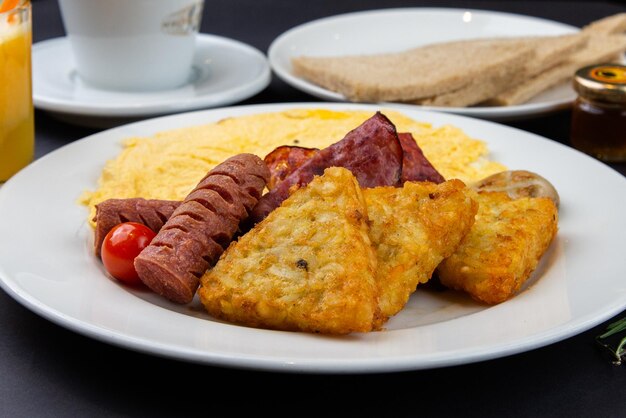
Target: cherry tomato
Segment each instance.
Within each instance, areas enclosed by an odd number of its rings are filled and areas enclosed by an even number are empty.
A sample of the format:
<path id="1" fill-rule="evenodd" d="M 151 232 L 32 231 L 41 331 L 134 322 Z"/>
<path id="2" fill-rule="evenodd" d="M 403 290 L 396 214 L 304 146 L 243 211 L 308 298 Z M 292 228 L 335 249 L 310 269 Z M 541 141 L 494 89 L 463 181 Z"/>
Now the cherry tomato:
<path id="1" fill-rule="evenodd" d="M 107 271 L 114 277 L 119 280 L 129 284 L 139 284 L 140 280 L 134 266 L 134 260 L 139 253 L 147 246 L 148 246 L 156 234 L 148 227 L 139 223 L 133 222 L 125 222 L 117 225 L 108 232 L 104 239 L 101 251 L 101 255 L 102 261 Z"/>

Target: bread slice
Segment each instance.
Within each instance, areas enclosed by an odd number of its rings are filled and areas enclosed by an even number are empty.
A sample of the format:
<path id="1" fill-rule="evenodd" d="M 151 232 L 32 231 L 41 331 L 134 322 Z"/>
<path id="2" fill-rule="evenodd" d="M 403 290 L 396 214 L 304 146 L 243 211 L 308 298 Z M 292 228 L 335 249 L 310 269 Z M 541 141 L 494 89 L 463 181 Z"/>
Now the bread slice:
<path id="1" fill-rule="evenodd" d="M 582 48 L 591 58 L 575 61 L 591 64 L 611 58 L 609 53 L 598 52 L 614 50 L 618 38 L 608 39 L 603 49 L 596 43 L 588 49 L 583 47 L 589 36 L 603 36 L 623 34 L 626 30 L 626 13 L 620 13 L 593 22 L 583 28 L 578 34 L 544 37 L 491 38 L 436 43 L 396 53 L 326 57 L 301 56 L 292 58 L 292 67 L 295 74 L 323 87 L 341 94 L 351 101 L 376 102 L 404 102 L 432 106 L 463 107 L 476 104 L 495 105 L 519 104 L 568 77 L 562 74 L 571 71 L 571 66 L 567 65 L 569 56 Z"/>
<path id="2" fill-rule="evenodd" d="M 586 46 L 589 36 L 585 33 L 579 33 L 549 37 L 544 37 L 538 38 L 534 41 L 536 49 L 536 58 L 525 64 L 525 78 L 534 76 L 566 60 L 572 54 Z"/>
<path id="3" fill-rule="evenodd" d="M 536 75 L 512 88 L 484 102 L 485 105 L 492 105 L 503 106 L 514 105 L 526 102 L 533 97 L 549 88 L 572 78 L 577 69 L 589 65 L 615 60 L 617 55 L 626 50 L 626 35 L 609 35 L 601 33 L 586 32 L 588 39 L 585 47 L 570 56 L 566 61 Z"/>
<path id="4" fill-rule="evenodd" d="M 521 67 L 534 56 L 534 44 L 526 39 L 499 38 L 455 41 L 428 45 L 396 53 L 326 57 L 299 56 L 292 59 L 293 71 L 297 75 L 330 90 L 343 94 L 348 100 L 369 102 L 392 101 L 408 101 L 435 96 L 492 78 L 493 74 L 503 68 L 514 68 Z"/>
<path id="5" fill-rule="evenodd" d="M 620 34 L 626 32 L 626 12 L 605 17 L 599 20 L 593 22 L 588 25 L 584 26 L 582 30 L 585 32 L 588 32 L 600 34 Z"/>
<path id="6" fill-rule="evenodd" d="M 464 107 L 473 105 L 486 100 L 504 91 L 512 84 L 521 82 L 524 78 L 523 64 L 516 67 L 501 66 L 491 70 L 489 78 L 482 78 L 471 84 L 458 89 L 429 98 L 413 100 L 408 103 L 428 106 L 439 107 L 443 106 L 448 107 Z"/>
<path id="7" fill-rule="evenodd" d="M 324 175 L 316 177 L 305 187 L 300 188 L 251 230 L 229 246 L 215 266 L 201 278 L 200 299 L 209 314 L 215 317 L 253 327 L 332 334 L 345 334 L 353 332 L 367 332 L 380 328 L 382 320 L 378 306 L 378 289 L 374 277 L 377 261 L 368 233 L 368 219 L 366 203 L 356 178 L 345 168 L 333 167 L 325 170 Z"/>
<path id="8" fill-rule="evenodd" d="M 532 39 L 528 38 L 528 43 L 532 45 L 536 53 L 534 58 L 527 61 L 519 68 L 503 67 L 497 68 L 491 73 L 491 77 L 480 80 L 460 89 L 446 93 L 430 98 L 413 101 L 416 105 L 462 107 L 473 105 L 494 97 L 516 85 L 565 60 L 568 56 L 587 43 L 588 35 L 581 33 L 549 37 L 539 37 Z"/>

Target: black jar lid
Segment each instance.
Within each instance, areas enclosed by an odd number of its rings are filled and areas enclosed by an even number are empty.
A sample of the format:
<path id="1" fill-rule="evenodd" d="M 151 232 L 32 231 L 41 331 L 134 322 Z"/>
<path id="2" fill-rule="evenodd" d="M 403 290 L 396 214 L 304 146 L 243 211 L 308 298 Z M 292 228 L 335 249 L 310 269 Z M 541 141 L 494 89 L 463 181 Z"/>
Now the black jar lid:
<path id="1" fill-rule="evenodd" d="M 626 66 L 618 64 L 599 64 L 585 67 L 578 70 L 575 74 L 573 81 L 574 88 L 578 94 L 587 99 L 616 103 L 626 103 Z"/>

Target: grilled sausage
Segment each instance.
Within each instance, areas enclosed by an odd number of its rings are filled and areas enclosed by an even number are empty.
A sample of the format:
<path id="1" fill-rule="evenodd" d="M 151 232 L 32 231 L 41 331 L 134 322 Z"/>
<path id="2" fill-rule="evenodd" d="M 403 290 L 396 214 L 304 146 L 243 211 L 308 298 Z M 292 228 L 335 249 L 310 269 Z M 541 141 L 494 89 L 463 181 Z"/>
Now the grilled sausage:
<path id="1" fill-rule="evenodd" d="M 129 198 L 127 199 L 108 199 L 96 205 L 96 214 L 93 220 L 96 224 L 94 242 L 94 249 L 96 256 L 100 257 L 100 253 L 103 241 L 107 233 L 115 226 L 121 223 L 128 222 L 137 222 L 145 225 L 157 234 L 170 217 L 174 211 L 182 202 L 178 201 L 137 198 Z"/>
<path id="2" fill-rule="evenodd" d="M 191 302 L 199 285 L 199 279 L 207 269 L 215 264 L 236 233 L 242 220 L 246 219 L 260 197 L 269 179 L 269 171 L 263 160 L 252 154 L 240 154 L 228 159 L 210 171 L 184 200 L 161 229 L 148 247 L 139 254 L 134 263 L 140 279 L 152 290 L 170 300 L 181 304 Z"/>
<path id="3" fill-rule="evenodd" d="M 510 170 L 496 173 L 481 180 L 471 186 L 479 192 L 483 191 L 494 192 L 492 191 L 502 192 L 506 192 L 513 200 L 521 197 L 547 197 L 551 199 L 558 208 L 560 203 L 560 198 L 558 193 L 554 186 L 545 178 L 533 172 L 522 170 Z"/>

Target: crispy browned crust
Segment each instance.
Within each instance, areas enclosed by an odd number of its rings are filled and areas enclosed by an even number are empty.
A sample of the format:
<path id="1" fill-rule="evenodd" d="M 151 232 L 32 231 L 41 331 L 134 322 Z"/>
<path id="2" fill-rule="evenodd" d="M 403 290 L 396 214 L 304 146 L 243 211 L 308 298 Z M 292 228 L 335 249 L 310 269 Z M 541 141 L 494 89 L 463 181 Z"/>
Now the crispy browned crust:
<path id="1" fill-rule="evenodd" d="M 558 231 L 558 210 L 553 201 L 548 198 L 527 198 L 512 199 L 502 192 L 484 192 L 478 194 L 479 208 L 474 225 L 454 254 L 444 260 L 437 268 L 437 273 L 441 283 L 448 287 L 466 292 L 478 301 L 490 304 L 496 304 L 507 300 L 515 295 L 529 278 Z"/>
<path id="2" fill-rule="evenodd" d="M 370 237 L 377 254 L 378 264 L 376 279 L 380 291 L 379 300 L 382 314 L 389 317 L 396 314 L 403 308 L 419 283 L 426 283 L 431 277 L 438 264 L 453 253 L 472 226 L 478 205 L 472 198 L 472 193 L 461 180 L 452 180 L 439 185 L 428 182 L 406 182 L 402 188 L 384 187 L 362 190 L 366 199 L 370 221 Z"/>
<path id="3" fill-rule="evenodd" d="M 378 310 L 377 287 L 374 278 L 376 258 L 368 236 L 367 209 L 357 181 L 348 169 L 333 167 L 304 187 L 296 191 L 266 218 L 229 247 L 215 266 L 202 277 L 198 294 L 209 315 L 232 322 L 253 327 L 332 334 L 345 334 L 353 332 L 365 332 L 380 328 L 383 320 Z"/>

